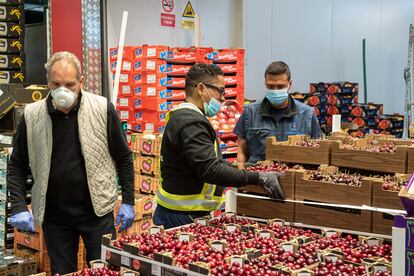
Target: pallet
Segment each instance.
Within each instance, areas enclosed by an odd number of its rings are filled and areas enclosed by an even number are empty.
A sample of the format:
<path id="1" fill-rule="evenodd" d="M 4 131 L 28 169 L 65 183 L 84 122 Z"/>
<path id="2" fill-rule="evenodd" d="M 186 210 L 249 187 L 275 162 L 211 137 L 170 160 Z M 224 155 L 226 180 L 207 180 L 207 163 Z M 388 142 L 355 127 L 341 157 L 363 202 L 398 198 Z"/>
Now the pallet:
<path id="1" fill-rule="evenodd" d="M 398 192 L 383 190 L 382 185 L 383 187 L 383 183 L 382 179 L 374 178 L 372 178 L 372 194 L 373 198 L 372 205 L 373 207 L 382 208 L 405 210 L 405 209 L 398 195 Z M 410 175 L 404 175 L 409 179 Z"/>
<path id="2" fill-rule="evenodd" d="M 332 142 L 331 147 L 331 165 L 341 167 L 361 169 L 371 171 L 395 173 L 405 173 L 407 168 L 407 154 L 409 146 L 397 146 L 396 153 L 378 153 L 360 150 L 347 149 L 341 148 L 341 143 L 337 142 Z"/>
<path id="3" fill-rule="evenodd" d="M 373 226 L 372 233 L 387 235 L 392 235 L 393 220 L 394 216 L 386 213 L 377 212 L 373 212 Z"/>
<path id="4" fill-rule="evenodd" d="M 371 211 L 339 208 L 325 207 L 313 205 L 308 204 L 298 203 L 295 204 L 295 222 L 302 223 L 310 225 L 326 227 L 343 229 L 364 232 L 371 232 L 372 226 L 372 216 Z"/>
<path id="5" fill-rule="evenodd" d="M 355 205 L 359 206 L 366 205 L 370 206 L 372 199 L 372 184 L 370 178 L 365 178 L 363 179 L 360 187 L 356 187 L 347 185 L 333 184 L 326 182 L 317 181 L 313 180 L 309 180 L 308 170 L 303 172 L 297 172 L 295 177 L 296 181 L 295 188 L 296 190 L 295 199 L 301 200 L 318 201 L 327 203 L 338 204 Z"/>
<path id="6" fill-rule="evenodd" d="M 286 221 L 294 221 L 295 207 L 294 203 L 286 202 L 280 202 L 271 200 L 263 199 L 250 198 L 250 197 L 237 196 L 237 214 L 249 217 L 256 217 L 266 219 L 277 218 L 282 219 Z"/>
<path id="7" fill-rule="evenodd" d="M 306 164 L 317 165 L 324 164 L 329 165 L 330 160 L 330 142 L 322 140 L 320 143 L 319 147 L 303 147 L 290 145 L 289 141 L 283 142 L 277 142 L 275 137 L 268 137 L 266 140 L 266 160 L 280 161 L 281 162 L 299 164 Z"/>
<path id="8" fill-rule="evenodd" d="M 294 199 L 295 195 L 295 172 L 296 171 L 293 170 L 286 172 L 284 176 L 279 177 L 279 182 L 283 190 L 286 199 Z M 247 186 L 240 187 L 239 190 L 240 192 L 257 194 L 266 195 L 265 191 L 260 186 L 256 185 L 245 185 Z"/>

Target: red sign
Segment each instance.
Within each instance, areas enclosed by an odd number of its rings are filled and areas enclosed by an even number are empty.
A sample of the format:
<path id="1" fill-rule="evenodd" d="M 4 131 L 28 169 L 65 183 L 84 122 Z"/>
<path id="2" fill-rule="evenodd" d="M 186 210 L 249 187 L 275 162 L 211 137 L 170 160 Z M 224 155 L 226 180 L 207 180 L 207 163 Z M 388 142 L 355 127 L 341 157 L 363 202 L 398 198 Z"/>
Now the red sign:
<path id="1" fill-rule="evenodd" d="M 175 14 L 171 14 L 161 13 L 161 26 L 171 27 L 175 27 Z"/>
<path id="2" fill-rule="evenodd" d="M 165 12 L 169 13 L 173 11 L 174 7 L 174 0 L 162 0 L 162 7 Z"/>

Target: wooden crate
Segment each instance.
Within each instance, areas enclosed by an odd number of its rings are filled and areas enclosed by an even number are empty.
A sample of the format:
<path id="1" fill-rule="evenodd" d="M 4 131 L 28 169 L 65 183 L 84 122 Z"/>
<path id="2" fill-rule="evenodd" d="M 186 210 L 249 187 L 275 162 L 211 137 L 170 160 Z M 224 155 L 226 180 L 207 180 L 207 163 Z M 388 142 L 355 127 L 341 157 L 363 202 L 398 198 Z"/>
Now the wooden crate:
<path id="1" fill-rule="evenodd" d="M 310 164 L 317 165 L 324 164 L 328 165 L 330 160 L 329 161 L 330 149 L 330 142 L 326 140 L 321 140 L 319 147 L 303 147 L 291 145 L 289 141 L 281 142 L 277 142 L 275 137 L 268 137 L 266 141 L 266 159 L 271 160 L 289 163 L 302 164 Z"/>
<path id="2" fill-rule="evenodd" d="M 373 207 L 382 208 L 405 210 L 403 205 L 398 195 L 398 192 L 383 190 L 383 180 L 378 178 L 372 178 L 372 194 L 373 198 L 372 205 Z M 408 178 L 405 179 L 409 179 L 410 175 L 402 175 Z"/>
<path id="3" fill-rule="evenodd" d="M 394 216 L 386 213 L 378 212 L 373 212 L 373 227 L 372 232 L 378 234 L 388 235 L 392 235 L 392 229 Z"/>
<path id="4" fill-rule="evenodd" d="M 410 174 L 414 173 L 414 147 L 409 147 L 408 150 L 407 165 L 407 169 L 406 173 L 409 174 Z"/>
<path id="5" fill-rule="evenodd" d="M 302 223 L 315 226 L 319 226 L 342 229 L 365 232 L 371 232 L 372 226 L 372 216 L 371 211 L 360 210 L 328 207 L 325 207 L 300 203 L 295 203 L 295 222 Z"/>
<path id="6" fill-rule="evenodd" d="M 344 167 L 360 169 L 372 171 L 396 173 L 406 173 L 407 153 L 409 147 L 405 146 L 397 146 L 396 153 L 379 153 L 366 151 L 341 148 L 341 143 L 337 142 L 332 142 L 331 147 L 331 165 L 340 167 Z"/>
<path id="7" fill-rule="evenodd" d="M 296 171 L 293 170 L 286 172 L 284 176 L 279 177 L 279 182 L 283 190 L 286 199 L 294 199 L 295 193 L 295 172 Z M 263 189 L 263 188 L 257 185 L 247 185 L 242 187 L 241 188 L 240 186 L 239 191 L 245 193 L 251 193 L 264 195 L 266 194 Z"/>
<path id="8" fill-rule="evenodd" d="M 309 175 L 310 171 L 305 171 L 301 172 L 296 172 L 295 178 L 296 182 L 295 187 L 296 191 L 295 198 L 301 200 L 317 201 L 336 204 L 340 204 L 355 205 L 359 206 L 366 205 L 370 206 L 372 199 L 372 184 L 370 178 L 365 178 L 363 179 L 360 187 L 356 187 L 347 185 L 334 184 L 326 182 L 317 181 L 313 180 L 309 180 Z"/>
<path id="9" fill-rule="evenodd" d="M 294 203 L 286 202 L 280 202 L 272 200 L 251 198 L 249 197 L 237 196 L 237 214 L 245 216 L 262 218 L 266 219 L 275 218 L 279 218 L 288 221 L 293 221 L 294 217 L 295 209 Z"/>

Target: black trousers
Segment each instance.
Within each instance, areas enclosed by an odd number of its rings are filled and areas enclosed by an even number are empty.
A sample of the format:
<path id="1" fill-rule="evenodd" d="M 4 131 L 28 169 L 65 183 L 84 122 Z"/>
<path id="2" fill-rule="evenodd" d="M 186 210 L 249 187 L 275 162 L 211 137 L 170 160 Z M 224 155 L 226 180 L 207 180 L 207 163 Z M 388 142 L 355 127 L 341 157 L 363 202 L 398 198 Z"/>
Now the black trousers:
<path id="1" fill-rule="evenodd" d="M 86 258 L 88 263 L 93 260 L 100 259 L 101 253 L 102 235 L 112 233 L 115 238 L 114 217 L 112 212 L 104 216 L 86 222 L 75 224 L 59 222 L 51 220 L 44 220 L 43 227 L 44 236 L 50 260 L 51 270 L 51 274 L 53 275 L 57 273 L 61 274 L 65 274 L 77 271 L 77 257 L 79 241 L 81 236 L 86 249 Z"/>

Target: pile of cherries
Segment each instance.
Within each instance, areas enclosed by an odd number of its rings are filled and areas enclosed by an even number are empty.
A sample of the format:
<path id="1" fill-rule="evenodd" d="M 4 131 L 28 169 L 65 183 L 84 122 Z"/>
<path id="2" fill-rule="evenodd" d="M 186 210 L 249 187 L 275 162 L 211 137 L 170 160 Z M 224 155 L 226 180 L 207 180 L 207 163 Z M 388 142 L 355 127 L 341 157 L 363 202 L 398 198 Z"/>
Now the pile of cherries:
<path id="1" fill-rule="evenodd" d="M 307 140 L 309 141 L 305 141 L 297 142 L 293 145 L 295 146 L 306 147 L 319 147 L 320 144 L 320 140 Z"/>
<path id="2" fill-rule="evenodd" d="M 360 243 L 359 240 L 350 235 L 343 237 L 339 234 L 334 234 L 329 237 L 324 237 L 309 230 L 276 224 L 268 225 L 257 225 L 255 221 L 245 218 L 234 216 L 222 216 L 211 221 L 211 226 L 193 224 L 154 234 L 144 233 L 140 235 L 124 236 L 115 241 L 113 245 L 122 249 L 126 243 L 137 242 L 141 255 L 153 258 L 155 253 L 169 252 L 173 258 L 176 266 L 188 269 L 190 263 L 201 262 L 208 264 L 211 275 L 283 275 L 277 271 L 273 271 L 271 267 L 277 265 L 281 265 L 294 270 L 305 268 L 318 263 L 318 267 L 314 268 L 315 275 L 363 275 L 366 269 L 362 264 L 362 259 L 382 258 L 390 262 L 392 261 L 391 250 L 391 245 L 386 243 L 380 246 L 372 246 Z M 320 250 L 335 249 L 343 253 L 343 260 L 338 260 L 334 262 L 327 258 L 319 263 L 318 254 Z M 255 254 L 260 253 L 261 257 L 250 260 L 245 260 L 242 265 L 236 262 L 232 264 L 226 263 L 226 258 L 233 256 L 238 256 L 251 253 Z M 299 249 L 295 251 L 285 251 L 280 243 L 295 240 L 301 242 L 298 237 L 303 237 L 305 244 L 300 244 Z M 107 272 L 95 272 L 85 270 L 80 274 L 72 275 L 119 275 L 117 271 Z M 272 230 L 271 237 L 263 236 L 254 232 L 250 227 L 255 225 L 260 230 Z M 226 224 L 234 224 L 243 225 L 248 229 L 237 228 L 232 231 L 224 230 Z M 180 241 L 179 233 L 193 233 L 192 242 L 185 240 Z M 212 247 L 209 243 L 214 240 L 226 241 L 222 249 Z M 377 272 L 377 276 L 390 275 L 389 272 Z M 305 241 L 309 238 L 310 242 Z"/>
<path id="3" fill-rule="evenodd" d="M 287 164 L 283 163 L 274 163 L 274 164 L 269 166 L 265 165 L 248 166 L 244 169 L 247 171 L 264 172 L 275 172 L 284 173 L 288 171 L 289 170 L 289 166 Z"/>
<path id="4" fill-rule="evenodd" d="M 343 148 L 355 150 L 360 150 L 372 152 L 381 153 L 396 153 L 397 148 L 396 145 L 392 144 L 393 143 L 387 144 L 383 144 L 371 143 L 371 144 L 365 147 L 358 147 L 351 145 L 344 145 Z"/>
<path id="5" fill-rule="evenodd" d="M 356 187 L 360 187 L 362 182 L 362 176 L 356 174 L 354 175 L 341 172 L 335 173 L 323 174 L 322 172 L 318 171 L 312 171 L 309 176 L 309 180 L 312 180 L 326 182 L 333 184 L 339 184 L 352 186 Z"/>
<path id="6" fill-rule="evenodd" d="M 394 176 L 384 176 L 383 179 L 383 190 L 395 192 L 399 192 L 400 191 L 402 187 L 407 185 L 408 181 L 404 179 L 398 179 Z"/>
<path id="7" fill-rule="evenodd" d="M 104 267 L 102 268 L 85 268 L 81 271 L 79 272 L 75 272 L 68 275 L 75 276 L 117 276 L 121 275 L 118 267 L 117 272 L 114 267 Z M 61 274 L 55 274 L 55 276 L 59 276 Z"/>
<path id="8" fill-rule="evenodd" d="M 334 263 L 330 258 L 326 258 L 324 261 L 319 263 L 318 267 L 313 270 L 315 274 L 313 275 L 317 276 L 321 276 L 330 275 L 334 276 L 351 275 L 366 275 L 366 270 L 364 266 L 355 266 L 350 264 L 346 264 L 343 260 L 338 260 Z"/>

